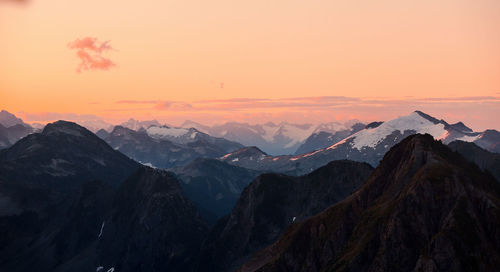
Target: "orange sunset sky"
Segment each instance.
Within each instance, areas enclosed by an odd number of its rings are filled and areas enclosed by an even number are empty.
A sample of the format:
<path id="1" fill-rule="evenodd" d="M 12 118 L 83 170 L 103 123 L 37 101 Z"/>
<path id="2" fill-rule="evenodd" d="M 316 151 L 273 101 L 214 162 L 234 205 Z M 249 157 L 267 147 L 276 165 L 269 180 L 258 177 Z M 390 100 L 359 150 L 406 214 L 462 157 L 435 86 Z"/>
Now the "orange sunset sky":
<path id="1" fill-rule="evenodd" d="M 255 123 L 287 121 L 313 123 L 356 118 L 363 121 L 384 120 L 407 114 L 416 109 L 451 122 L 463 121 L 475 130 L 490 128 L 500 129 L 500 0 L 423 0 L 335 1 L 255 0 L 251 1 L 219 0 L 204 1 L 186 0 L 138 1 L 118 0 L 25 0 L 0 0 L 0 108 L 7 110 L 31 122 L 46 122 L 58 119 L 101 118 L 115 124 L 131 117 L 138 119 L 156 119 L 171 124 L 179 124 L 188 119 L 208 124 L 236 121 Z M 87 36 L 94 43 L 83 48 L 81 43 Z"/>

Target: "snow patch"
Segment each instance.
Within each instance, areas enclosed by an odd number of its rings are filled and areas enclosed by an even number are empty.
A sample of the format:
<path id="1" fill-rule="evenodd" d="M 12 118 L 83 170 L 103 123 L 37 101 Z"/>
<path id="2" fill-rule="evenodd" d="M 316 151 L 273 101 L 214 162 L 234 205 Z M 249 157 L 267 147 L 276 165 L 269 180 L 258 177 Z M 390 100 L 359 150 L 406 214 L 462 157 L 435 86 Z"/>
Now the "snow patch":
<path id="1" fill-rule="evenodd" d="M 102 223 L 98 237 L 98 239 L 102 236 L 104 227 L 105 225 L 105 221 L 102 222 Z"/>
<path id="2" fill-rule="evenodd" d="M 138 162 L 145 166 L 151 167 L 152 168 L 156 169 L 158 168 L 151 163 L 149 162 L 142 162 L 140 161 Z"/>
<path id="3" fill-rule="evenodd" d="M 473 136 L 463 135 L 465 136 L 459 137 L 461 138 L 456 138 L 456 140 L 458 140 L 468 142 L 473 142 L 477 140 L 481 137 L 481 135 Z"/>

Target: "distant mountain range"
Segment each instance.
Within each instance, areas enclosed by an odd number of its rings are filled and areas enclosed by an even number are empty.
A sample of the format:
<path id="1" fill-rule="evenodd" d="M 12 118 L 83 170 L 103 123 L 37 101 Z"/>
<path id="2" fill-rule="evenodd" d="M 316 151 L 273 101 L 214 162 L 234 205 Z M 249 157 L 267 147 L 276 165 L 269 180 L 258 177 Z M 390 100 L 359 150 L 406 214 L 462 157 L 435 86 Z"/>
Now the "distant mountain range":
<path id="1" fill-rule="evenodd" d="M 130 118 L 129 120 L 120 124 L 120 126 L 134 130 L 138 131 L 142 129 L 146 129 L 150 127 L 151 126 L 161 126 L 161 124 L 156 120 L 151 120 L 141 121 Z"/>
<path id="2" fill-rule="evenodd" d="M 374 123 L 359 131 L 326 148 L 299 155 L 277 156 L 271 156 L 254 147 L 249 147 L 227 154 L 220 159 L 223 161 L 238 166 L 261 171 L 281 172 L 298 175 L 307 173 L 333 160 L 339 160 L 346 159 L 363 162 L 376 166 L 390 148 L 408 136 L 419 133 L 427 133 L 446 144 L 456 140 L 472 142 L 483 148 L 497 153 L 500 145 L 500 133 L 495 130 L 487 130 L 483 132 L 474 132 L 461 123 L 449 124 L 443 120 L 438 120 L 418 110 L 408 115 L 385 122 Z"/>
<path id="3" fill-rule="evenodd" d="M 242 145 L 222 138 L 216 138 L 200 132 L 195 129 L 173 128 L 165 126 L 152 126 L 147 129 L 142 129 L 137 131 L 119 126 L 116 126 L 111 133 L 107 133 L 100 131 L 98 133 L 110 146 L 143 164 L 158 168 L 164 169 L 177 166 L 185 165 L 197 158 L 215 158 L 243 147 Z"/>
<path id="4" fill-rule="evenodd" d="M 224 138 L 231 141 L 239 143 L 245 146 L 258 146 L 270 154 L 278 155 L 285 154 L 294 154 L 300 146 L 299 152 L 308 151 L 322 147 L 326 144 L 334 142 L 338 139 L 346 137 L 364 127 L 364 125 L 354 120 L 344 123 L 333 122 L 316 125 L 308 124 L 293 124 L 284 122 L 279 124 L 269 123 L 258 125 L 252 125 L 244 123 L 238 123 L 232 122 L 221 125 L 211 126 L 207 126 L 191 121 L 187 121 L 180 127 L 165 125 L 156 120 L 149 120 L 141 121 L 131 118 L 117 126 L 130 129 L 136 131 L 146 130 L 149 136 L 158 139 L 170 140 L 175 143 L 185 144 L 197 140 L 201 137 L 205 137 L 209 135 L 215 138 Z M 101 119 L 97 118 L 83 119 L 77 122 L 96 134 L 103 139 L 113 131 L 114 127 L 113 125 Z M 21 124 L 27 127 L 32 127 L 24 123 L 21 119 L 6 111 L 0 112 L 0 123 L 7 127 L 17 124 Z M 321 132 L 328 133 L 325 141 L 316 139 L 305 142 L 310 136 Z M 12 145 L 15 141 L 5 141 L 0 133 L 0 148 Z M 43 129 L 43 125 L 36 124 L 37 130 Z M 196 133 L 201 133 L 197 138 Z"/>
<path id="5" fill-rule="evenodd" d="M 325 131 L 321 130 L 313 133 L 299 146 L 295 152 L 295 156 L 296 155 L 307 153 L 324 148 L 328 147 L 361 130 L 367 127 L 361 123 L 356 123 L 349 128 L 344 129 L 340 129 L 336 131 Z"/>
<path id="6" fill-rule="evenodd" d="M 27 135 L 36 131 L 33 127 L 23 122 L 23 120 L 8 112 L 3 109 L 0 113 L 0 149 L 6 148 L 12 145 L 19 140 Z"/>
<path id="7" fill-rule="evenodd" d="M 221 137 L 238 142 L 246 146 L 256 146 L 265 152 L 272 155 L 294 154 L 306 141 L 311 135 L 321 132 L 326 132 L 334 135 L 333 137 L 349 136 L 354 132 L 364 127 L 364 125 L 355 120 L 344 123 L 337 122 L 325 123 L 317 125 L 307 124 L 293 124 L 285 122 L 278 124 L 271 123 L 251 125 L 246 123 L 231 122 L 220 125 L 216 125 L 211 127 L 190 121 L 187 121 L 181 126 L 185 128 L 195 128 L 212 136 Z M 306 146 L 301 148 L 301 150 L 307 150 L 319 146 L 311 141 Z"/>
<path id="8" fill-rule="evenodd" d="M 298 125 L 286 123 L 279 124 L 267 123 L 263 125 L 251 125 L 243 123 L 229 123 L 211 127 L 188 121 L 181 127 L 162 125 L 156 120 L 142 121 L 131 119 L 119 126 L 112 136 L 113 130 L 100 129 L 94 133 L 115 147 L 140 162 L 156 167 L 167 168 L 186 164 L 198 157 L 213 158 L 220 156 L 227 163 L 258 171 L 269 171 L 299 175 L 308 173 L 332 160 L 341 159 L 349 159 L 369 163 L 375 167 L 386 152 L 395 144 L 407 136 L 417 133 L 428 133 L 447 144 L 455 140 L 472 142 L 489 151 L 500 153 L 500 132 L 493 130 L 486 130 L 482 132 L 474 132 L 461 122 L 450 124 L 419 111 L 415 111 L 409 115 L 384 122 L 374 122 L 364 125 L 354 120 L 343 124 L 334 122 L 317 125 Z M 0 149 L 8 147 L 24 136 L 37 131 L 12 114 L 2 110 L 0 114 L 0 132 Z M 277 153 L 295 153 L 295 155 L 272 156 Z M 122 131 L 123 135 L 118 136 L 116 131 Z M 8 124 L 16 124 L 10 127 L 4 127 Z M 124 134 L 130 134 L 128 138 Z"/>
<path id="9" fill-rule="evenodd" d="M 443 120 L 439 120 L 423 112 L 417 111 L 411 116 L 405 116 L 384 122 L 373 122 L 366 125 L 354 120 L 343 123 L 335 122 L 316 124 L 296 124 L 284 122 L 277 124 L 271 122 L 253 125 L 245 123 L 231 122 L 220 125 L 209 126 L 190 121 L 186 121 L 179 127 L 163 125 L 157 120 L 150 120 L 140 121 L 132 118 L 118 125 L 139 132 L 145 130 L 150 137 L 157 139 L 168 140 L 175 143 L 184 144 L 197 140 L 196 134 L 207 135 L 217 138 L 222 138 L 249 147 L 254 146 L 271 156 L 307 154 L 330 147 L 344 140 L 349 141 L 359 151 L 366 154 L 359 154 L 355 151 L 349 154 L 355 160 L 361 160 L 375 165 L 381 158 L 378 153 L 383 155 L 397 140 L 391 139 L 395 137 L 401 139 L 413 133 L 426 132 L 448 143 L 454 140 L 461 140 L 475 143 L 481 147 L 493 152 L 500 153 L 500 132 L 491 129 L 480 132 L 474 132 L 461 122 L 451 124 Z M 36 123 L 36 129 L 24 123 L 21 119 L 3 110 L 0 114 L 0 124 L 7 128 L 12 125 L 22 125 L 32 129 L 24 133 L 12 132 L 10 137 L 4 129 L 0 128 L 0 149 L 11 145 L 17 140 L 34 131 L 44 127 Z M 104 139 L 113 131 L 114 126 L 96 117 L 77 122 Z M 375 149 L 375 154 L 361 150 L 364 148 Z M 399 134 L 390 135 L 393 131 L 399 131 Z M 348 154 L 343 157 L 349 159 Z M 426 120 L 420 122 L 421 118 Z"/>

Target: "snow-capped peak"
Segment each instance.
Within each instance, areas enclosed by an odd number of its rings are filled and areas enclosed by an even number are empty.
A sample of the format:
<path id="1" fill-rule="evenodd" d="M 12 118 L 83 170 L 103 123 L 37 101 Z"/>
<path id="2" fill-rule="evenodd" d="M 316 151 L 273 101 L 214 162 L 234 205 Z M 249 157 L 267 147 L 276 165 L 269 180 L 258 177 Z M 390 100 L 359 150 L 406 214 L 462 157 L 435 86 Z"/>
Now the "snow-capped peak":
<path id="1" fill-rule="evenodd" d="M 375 128 L 362 130 L 351 136 L 353 138 L 353 142 L 352 146 L 360 150 L 364 147 L 374 147 L 395 131 L 399 131 L 402 135 L 406 131 L 413 131 L 416 133 L 427 133 L 433 136 L 434 138 L 439 139 L 446 137 L 447 131 L 444 124 L 440 123 L 434 123 L 417 112 L 414 112 L 409 115 L 400 117 L 383 123 L 379 126 Z"/>

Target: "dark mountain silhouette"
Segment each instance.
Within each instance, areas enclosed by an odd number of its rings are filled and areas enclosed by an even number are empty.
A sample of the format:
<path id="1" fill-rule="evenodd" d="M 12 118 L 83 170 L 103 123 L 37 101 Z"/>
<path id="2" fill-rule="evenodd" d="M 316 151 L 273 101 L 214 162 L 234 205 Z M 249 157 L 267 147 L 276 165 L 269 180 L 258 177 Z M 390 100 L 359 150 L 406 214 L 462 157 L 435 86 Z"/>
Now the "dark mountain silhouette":
<path id="1" fill-rule="evenodd" d="M 263 174 L 245 188 L 231 214 L 218 222 L 203 245 L 198 266 L 198 271 L 232 271 L 236 269 L 255 252 L 274 242 L 294 221 L 298 222 L 320 212 L 327 207 L 343 199 L 362 185 L 373 169 L 369 164 L 349 161 L 334 161 L 305 176 L 294 177 L 278 174 Z"/>
<path id="2" fill-rule="evenodd" d="M 363 187 L 343 201 L 306 221 L 295 224 L 273 245 L 258 253 L 242 267 L 240 271 L 494 271 L 500 266 L 500 186 L 491 175 L 483 173 L 479 168 L 428 135 L 415 135 L 407 138 L 390 150 Z"/>
<path id="3" fill-rule="evenodd" d="M 154 270 L 185 271 L 189 268 L 203 238 L 208 231 L 208 226 L 201 218 L 193 203 L 185 196 L 175 176 L 171 173 L 142 166 L 111 147 L 87 129 L 70 122 L 59 121 L 46 126 L 42 133 L 35 133 L 24 138 L 11 147 L 0 152 L 0 256 L 0 271 L 95 271 L 101 266 L 107 270 L 114 268 L 118 271 L 149 271 Z"/>
<path id="4" fill-rule="evenodd" d="M 114 194 L 111 200 L 99 209 L 106 212 L 99 217 L 95 216 L 88 218 L 79 215 L 78 220 L 84 225 L 92 225 L 93 236 L 88 239 L 87 246 L 72 258 L 57 266 L 57 271 L 95 271 L 99 267 L 103 267 L 107 272 L 111 267 L 118 271 L 189 271 L 196 256 L 201 242 L 208 231 L 208 226 L 201 218 L 193 203 L 184 195 L 180 186 L 174 175 L 168 172 L 147 167 L 142 167 L 122 184 Z M 63 233 L 71 233 L 69 230 Z"/>

